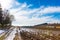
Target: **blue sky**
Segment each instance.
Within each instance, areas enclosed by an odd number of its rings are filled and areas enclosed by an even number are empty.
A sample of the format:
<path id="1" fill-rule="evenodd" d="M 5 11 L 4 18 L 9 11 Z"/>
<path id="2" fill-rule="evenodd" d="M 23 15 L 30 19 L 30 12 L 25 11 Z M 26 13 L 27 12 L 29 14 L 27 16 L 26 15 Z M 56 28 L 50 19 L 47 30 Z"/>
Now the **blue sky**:
<path id="1" fill-rule="evenodd" d="M 39 7 L 43 5 L 46 6 L 60 6 L 60 0 L 19 0 L 17 1 L 22 3 L 26 2 L 28 4 L 34 4 L 32 5 L 36 7 L 33 8 L 38 7 Z"/>
<path id="2" fill-rule="evenodd" d="M 18 2 L 23 3 L 26 2 L 28 6 L 30 4 L 34 5 L 28 8 L 34 9 L 34 8 L 39 8 L 40 6 L 48 7 L 48 6 L 56 6 L 57 7 L 57 6 L 60 6 L 60 0 L 17 0 Z M 59 19 L 60 18 L 60 12 L 56 12 L 51 14 L 46 14 L 42 16 L 51 16 L 51 15 L 55 15 L 53 17 Z M 31 18 L 33 16 L 33 14 L 30 14 L 29 17 Z M 41 16 L 38 16 L 38 17 L 41 17 Z M 34 13 L 35 14 L 35 13 Z"/>
<path id="3" fill-rule="evenodd" d="M 60 23 L 60 0 L 0 0 L 1 4 L 2 4 L 3 10 L 6 9 L 8 9 L 10 12 L 10 14 L 14 15 L 15 19 L 15 22 L 14 20 L 12 24 L 15 25 L 22 25 L 20 26 L 25 25 L 33 25 L 45 23 Z M 4 4 L 4 5 L 3 6 L 3 4 Z"/>
<path id="4" fill-rule="evenodd" d="M 37 8 L 41 6 L 47 6 L 45 7 L 50 6 L 60 6 L 60 0 L 19 0 L 17 1 L 22 3 L 26 2 L 29 6 L 29 4 L 33 4 L 32 8 Z"/>

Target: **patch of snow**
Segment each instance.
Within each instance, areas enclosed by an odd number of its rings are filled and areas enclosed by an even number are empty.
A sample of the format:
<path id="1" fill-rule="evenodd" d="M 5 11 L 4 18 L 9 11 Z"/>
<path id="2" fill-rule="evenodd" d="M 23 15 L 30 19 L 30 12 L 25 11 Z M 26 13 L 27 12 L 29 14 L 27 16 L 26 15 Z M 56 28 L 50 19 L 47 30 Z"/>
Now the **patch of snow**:
<path id="1" fill-rule="evenodd" d="M 6 31 L 4 31 L 4 30 L 0 30 L 0 34 Z"/>
<path id="2" fill-rule="evenodd" d="M 5 40 L 13 40 L 14 36 L 15 38 L 16 29 L 15 27 L 14 29 Z"/>

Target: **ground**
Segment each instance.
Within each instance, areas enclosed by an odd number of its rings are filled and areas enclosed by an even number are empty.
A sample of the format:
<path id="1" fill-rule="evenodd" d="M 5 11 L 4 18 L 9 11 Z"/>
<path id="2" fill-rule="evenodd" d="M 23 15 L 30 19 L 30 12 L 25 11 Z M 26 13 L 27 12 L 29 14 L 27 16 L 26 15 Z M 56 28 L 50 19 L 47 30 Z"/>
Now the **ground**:
<path id="1" fill-rule="evenodd" d="M 6 34 L 1 37 L 0 36 L 0 40 L 60 40 L 60 30 L 48 30 L 44 29 L 46 30 L 41 29 L 37 29 L 33 28 L 35 29 L 31 28 L 19 28 L 13 27 L 15 28 L 11 28 Z"/>

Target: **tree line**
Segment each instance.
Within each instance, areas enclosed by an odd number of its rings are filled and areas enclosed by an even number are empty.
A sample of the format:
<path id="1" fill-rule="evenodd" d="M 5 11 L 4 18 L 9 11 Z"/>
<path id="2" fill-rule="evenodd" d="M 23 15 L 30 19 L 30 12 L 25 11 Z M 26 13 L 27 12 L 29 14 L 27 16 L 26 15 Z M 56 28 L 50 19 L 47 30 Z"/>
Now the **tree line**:
<path id="1" fill-rule="evenodd" d="M 11 26 L 13 19 L 14 21 L 14 16 L 12 15 L 10 15 L 9 10 L 4 10 L 4 12 L 0 6 L 0 28 L 9 28 Z"/>

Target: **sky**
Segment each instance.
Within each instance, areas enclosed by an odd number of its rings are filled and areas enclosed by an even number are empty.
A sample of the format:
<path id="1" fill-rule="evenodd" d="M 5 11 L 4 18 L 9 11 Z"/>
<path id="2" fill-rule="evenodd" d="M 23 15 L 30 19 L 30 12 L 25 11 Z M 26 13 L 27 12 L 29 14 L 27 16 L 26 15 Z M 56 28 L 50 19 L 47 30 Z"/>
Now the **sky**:
<path id="1" fill-rule="evenodd" d="M 9 10 L 10 14 L 14 15 L 15 19 L 12 23 L 12 25 L 26 26 L 31 26 L 44 23 L 60 23 L 60 0 L 0 0 L 0 2 L 4 11 L 5 9 Z"/>

